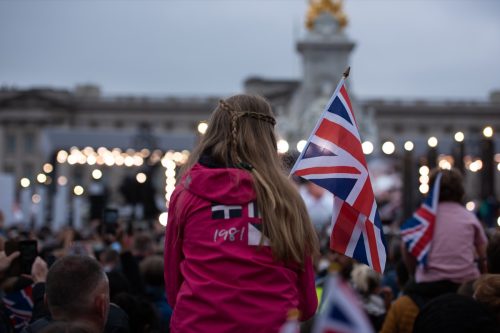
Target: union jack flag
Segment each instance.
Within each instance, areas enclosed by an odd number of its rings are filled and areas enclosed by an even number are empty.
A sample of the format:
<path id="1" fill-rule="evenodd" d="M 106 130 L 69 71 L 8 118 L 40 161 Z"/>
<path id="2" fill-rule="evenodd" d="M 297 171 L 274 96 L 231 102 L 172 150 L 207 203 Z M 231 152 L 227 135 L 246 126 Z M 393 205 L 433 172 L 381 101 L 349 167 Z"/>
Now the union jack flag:
<path id="1" fill-rule="evenodd" d="M 347 283 L 342 281 L 339 277 L 334 275 L 329 278 L 324 301 L 319 310 L 319 313 L 315 321 L 312 333 L 373 333 L 374 331 L 358 299 Z"/>
<path id="2" fill-rule="evenodd" d="M 31 320 L 33 307 L 32 284 L 23 289 L 7 293 L 4 295 L 2 300 L 6 310 L 6 314 L 7 314 L 10 320 L 15 332 L 20 332 L 24 327 L 28 325 L 29 321 Z"/>
<path id="3" fill-rule="evenodd" d="M 419 209 L 415 212 L 411 218 L 407 219 L 401 227 L 401 233 L 402 239 L 408 251 L 417 259 L 418 263 L 425 266 L 427 262 L 428 252 L 429 254 L 435 224 L 440 190 L 440 185 L 442 174 L 438 172 L 433 187 Z"/>
<path id="4" fill-rule="evenodd" d="M 300 156 L 292 169 L 291 173 L 302 177 L 326 189 L 334 195 L 334 207 L 332 221 L 332 232 L 330 236 L 330 248 L 355 259 L 368 265 L 378 272 L 383 272 L 385 266 L 386 256 L 385 241 L 364 155 L 362 149 L 361 142 L 351 104 L 344 82 L 343 78 L 332 96 Z"/>

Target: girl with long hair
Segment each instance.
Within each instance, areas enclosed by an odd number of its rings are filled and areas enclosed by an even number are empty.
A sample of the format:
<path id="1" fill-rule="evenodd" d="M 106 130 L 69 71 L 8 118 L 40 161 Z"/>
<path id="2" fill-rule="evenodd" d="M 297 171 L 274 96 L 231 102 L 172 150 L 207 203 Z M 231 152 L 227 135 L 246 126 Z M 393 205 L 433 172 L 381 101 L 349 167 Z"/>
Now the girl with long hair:
<path id="1" fill-rule="evenodd" d="M 172 307 L 171 332 L 277 332 L 291 309 L 299 309 L 303 321 L 313 316 L 317 306 L 312 259 L 318 252 L 318 241 L 304 204 L 298 192 L 285 173 L 278 154 L 274 129 L 275 120 L 269 103 L 260 96 L 236 95 L 220 102 L 212 114 L 206 132 L 188 160 L 184 173 L 170 200 L 165 242 L 165 283 L 168 302 Z"/>

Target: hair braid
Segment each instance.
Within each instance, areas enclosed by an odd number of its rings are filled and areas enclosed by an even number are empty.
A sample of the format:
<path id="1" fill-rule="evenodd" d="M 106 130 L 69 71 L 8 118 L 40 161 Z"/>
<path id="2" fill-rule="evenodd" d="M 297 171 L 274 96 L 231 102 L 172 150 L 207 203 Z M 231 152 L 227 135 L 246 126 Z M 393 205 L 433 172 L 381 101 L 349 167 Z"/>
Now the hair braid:
<path id="1" fill-rule="evenodd" d="M 222 100 L 219 100 L 220 107 L 230 113 L 231 127 L 231 152 L 230 152 L 233 163 L 237 163 L 241 162 L 239 157 L 237 153 L 237 120 L 239 117 L 238 113 L 231 107 L 228 103 L 221 99 Z"/>
<path id="2" fill-rule="evenodd" d="M 238 115 L 235 111 L 232 111 L 231 116 L 231 125 L 232 145 L 231 150 L 232 154 L 232 158 L 234 163 L 240 163 L 241 161 L 237 153 L 237 120 L 239 116 Z"/>
<path id="3" fill-rule="evenodd" d="M 244 116 L 248 116 L 258 120 L 266 121 L 274 126 L 276 124 L 276 120 L 271 116 L 266 115 L 259 113 L 248 111 L 246 111 L 240 115 Z"/>

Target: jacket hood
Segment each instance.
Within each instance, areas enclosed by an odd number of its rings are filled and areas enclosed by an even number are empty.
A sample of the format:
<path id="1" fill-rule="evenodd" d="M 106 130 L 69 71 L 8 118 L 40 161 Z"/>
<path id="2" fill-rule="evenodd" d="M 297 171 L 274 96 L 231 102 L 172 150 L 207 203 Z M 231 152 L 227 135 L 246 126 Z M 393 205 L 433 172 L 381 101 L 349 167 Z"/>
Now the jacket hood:
<path id="1" fill-rule="evenodd" d="M 198 163 L 193 166 L 183 178 L 183 186 L 190 192 L 206 200 L 227 205 L 236 204 L 243 204 L 255 200 L 256 196 L 253 186 L 253 180 L 249 171 L 241 169 L 228 167 L 229 168 L 211 168 Z"/>

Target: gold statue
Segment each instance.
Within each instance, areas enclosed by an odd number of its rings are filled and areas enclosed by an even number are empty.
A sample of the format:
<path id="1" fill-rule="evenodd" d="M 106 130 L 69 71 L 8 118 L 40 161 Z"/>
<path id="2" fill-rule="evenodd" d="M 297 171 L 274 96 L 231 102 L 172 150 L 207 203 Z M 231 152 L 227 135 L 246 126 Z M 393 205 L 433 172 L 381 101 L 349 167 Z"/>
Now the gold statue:
<path id="1" fill-rule="evenodd" d="M 309 0 L 309 6 L 307 14 L 306 23 L 306 27 L 310 30 L 313 28 L 315 19 L 321 14 L 325 12 L 330 14 L 336 19 L 339 24 L 340 30 L 346 27 L 348 23 L 347 15 L 343 12 L 342 4 L 343 6 L 342 0 Z"/>

